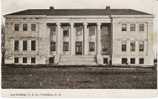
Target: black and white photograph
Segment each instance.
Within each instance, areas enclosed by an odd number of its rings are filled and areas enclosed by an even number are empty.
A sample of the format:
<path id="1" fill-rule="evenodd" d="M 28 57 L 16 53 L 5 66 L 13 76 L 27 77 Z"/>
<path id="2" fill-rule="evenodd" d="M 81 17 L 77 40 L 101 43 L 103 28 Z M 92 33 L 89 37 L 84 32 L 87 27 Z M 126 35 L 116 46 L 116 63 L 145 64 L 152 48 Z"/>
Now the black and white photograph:
<path id="1" fill-rule="evenodd" d="M 1 0 L 1 55 L 1 85 L 2 89 L 41 89 L 93 89 L 137 89 L 157 89 L 157 44 L 158 22 L 158 0 Z"/>

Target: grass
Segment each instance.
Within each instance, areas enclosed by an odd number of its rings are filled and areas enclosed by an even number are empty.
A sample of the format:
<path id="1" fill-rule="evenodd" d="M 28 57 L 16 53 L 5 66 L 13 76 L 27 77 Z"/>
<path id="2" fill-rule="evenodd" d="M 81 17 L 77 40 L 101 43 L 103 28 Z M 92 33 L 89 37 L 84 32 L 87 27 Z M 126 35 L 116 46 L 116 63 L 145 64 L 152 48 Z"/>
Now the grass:
<path id="1" fill-rule="evenodd" d="M 7 66 L 3 66 L 2 69 L 2 88 L 11 88 L 20 89 L 25 88 L 29 89 L 29 88 L 33 89 L 37 89 L 41 88 L 46 89 L 46 88 L 57 89 L 88 89 L 86 88 L 95 89 L 156 89 L 157 87 L 157 75 L 156 71 L 151 68 L 124 68 L 118 67 L 120 68 L 114 67 L 83 67 L 59 67 L 19 67 Z"/>

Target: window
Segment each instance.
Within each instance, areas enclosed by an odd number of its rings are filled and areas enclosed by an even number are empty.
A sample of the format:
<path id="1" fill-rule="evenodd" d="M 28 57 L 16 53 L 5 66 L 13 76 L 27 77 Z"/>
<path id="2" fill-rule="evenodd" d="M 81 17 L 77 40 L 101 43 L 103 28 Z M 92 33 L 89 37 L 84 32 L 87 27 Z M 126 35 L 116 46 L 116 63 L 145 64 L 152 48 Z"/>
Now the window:
<path id="1" fill-rule="evenodd" d="M 23 31 L 27 31 L 27 24 L 23 24 Z"/>
<path id="2" fill-rule="evenodd" d="M 122 64 L 127 64 L 127 58 L 122 58 Z"/>
<path id="3" fill-rule="evenodd" d="M 139 31 L 144 31 L 144 24 L 139 24 Z"/>
<path id="4" fill-rule="evenodd" d="M 122 24 L 122 31 L 127 31 L 127 24 Z"/>
<path id="5" fill-rule="evenodd" d="M 14 63 L 19 63 L 19 58 L 17 57 L 14 58 Z"/>
<path id="6" fill-rule="evenodd" d="M 31 24 L 31 31 L 36 31 L 36 24 Z"/>
<path id="7" fill-rule="evenodd" d="M 64 30 L 63 33 L 63 34 L 64 37 L 68 37 L 69 35 L 69 31 L 68 30 Z"/>
<path id="8" fill-rule="evenodd" d="M 139 58 L 139 64 L 144 64 L 144 58 Z"/>
<path id="9" fill-rule="evenodd" d="M 23 63 L 27 63 L 27 57 L 23 57 Z"/>
<path id="10" fill-rule="evenodd" d="M 104 64 L 108 64 L 108 58 L 104 58 L 103 61 Z"/>
<path id="11" fill-rule="evenodd" d="M 143 41 L 139 43 L 139 51 L 142 52 L 144 51 L 144 42 Z"/>
<path id="12" fill-rule="evenodd" d="M 81 36 L 82 34 L 82 29 L 83 31 L 82 26 L 78 26 L 77 28 L 76 26 L 76 36 Z"/>
<path id="13" fill-rule="evenodd" d="M 135 58 L 131 58 L 130 61 L 131 64 L 135 64 Z"/>
<path id="14" fill-rule="evenodd" d="M 31 42 L 31 49 L 32 51 L 36 50 L 36 42 L 37 41 L 33 40 Z"/>
<path id="15" fill-rule="evenodd" d="M 19 27 L 20 25 L 19 24 L 15 24 L 14 26 L 14 30 L 17 31 L 19 31 Z"/>
<path id="16" fill-rule="evenodd" d="M 131 51 L 135 51 L 135 42 L 134 41 L 130 43 L 130 49 Z"/>
<path id="17" fill-rule="evenodd" d="M 126 44 L 124 44 L 126 43 L 122 44 L 122 51 L 125 52 L 126 50 Z"/>
<path id="18" fill-rule="evenodd" d="M 69 42 L 64 42 L 63 45 L 63 51 L 68 51 L 69 49 Z"/>
<path id="19" fill-rule="evenodd" d="M 31 63 L 36 63 L 36 58 L 35 57 L 31 57 Z"/>
<path id="20" fill-rule="evenodd" d="M 95 51 L 95 43 L 93 42 L 89 42 L 89 51 L 91 52 Z"/>
<path id="21" fill-rule="evenodd" d="M 50 43 L 50 50 L 52 51 L 56 51 L 56 42 L 52 41 Z"/>
<path id="22" fill-rule="evenodd" d="M 135 26 L 136 28 L 135 24 L 130 24 L 130 31 L 135 31 Z"/>
<path id="23" fill-rule="evenodd" d="M 27 41 L 25 39 L 23 42 L 23 51 L 26 51 L 27 49 Z"/>
<path id="24" fill-rule="evenodd" d="M 89 26 L 89 36 L 94 36 L 95 35 L 96 27 L 97 26 Z"/>
<path id="25" fill-rule="evenodd" d="M 51 36 L 56 34 L 56 26 L 51 26 L 50 31 L 50 36 Z"/>
<path id="26" fill-rule="evenodd" d="M 20 41 L 16 40 L 14 42 L 14 50 L 17 51 L 19 50 L 19 42 Z"/>
<path id="27" fill-rule="evenodd" d="M 52 64 L 54 63 L 54 57 L 50 57 L 49 59 L 49 63 Z"/>

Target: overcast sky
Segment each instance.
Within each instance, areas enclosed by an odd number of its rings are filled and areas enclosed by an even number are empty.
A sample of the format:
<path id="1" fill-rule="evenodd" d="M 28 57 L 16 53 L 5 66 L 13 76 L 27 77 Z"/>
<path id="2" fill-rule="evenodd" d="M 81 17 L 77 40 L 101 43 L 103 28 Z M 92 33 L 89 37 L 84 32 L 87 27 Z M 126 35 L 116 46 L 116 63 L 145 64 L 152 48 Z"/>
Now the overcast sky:
<path id="1" fill-rule="evenodd" d="M 103 9 L 104 8 L 108 5 L 109 6 L 112 8 L 123 8 L 128 9 L 128 8 L 142 11 L 147 12 L 153 14 L 155 18 L 154 19 L 154 32 L 157 32 L 158 34 L 158 0 L 1 0 L 2 2 L 2 15 L 18 11 L 28 9 L 47 9 L 50 7 L 48 6 L 53 6 L 57 9 L 62 9 L 66 8 L 70 9 L 77 8 L 82 9 L 87 8 L 92 9 L 99 8 Z"/>

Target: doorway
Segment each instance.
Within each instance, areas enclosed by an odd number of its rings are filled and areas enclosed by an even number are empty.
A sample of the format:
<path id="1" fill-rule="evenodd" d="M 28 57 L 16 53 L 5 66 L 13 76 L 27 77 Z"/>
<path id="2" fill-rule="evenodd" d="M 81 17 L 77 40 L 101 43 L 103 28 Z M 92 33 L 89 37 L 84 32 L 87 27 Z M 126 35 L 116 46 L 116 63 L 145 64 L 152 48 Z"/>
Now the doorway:
<path id="1" fill-rule="evenodd" d="M 76 55 L 82 55 L 82 41 L 78 41 L 76 42 L 75 51 Z"/>

